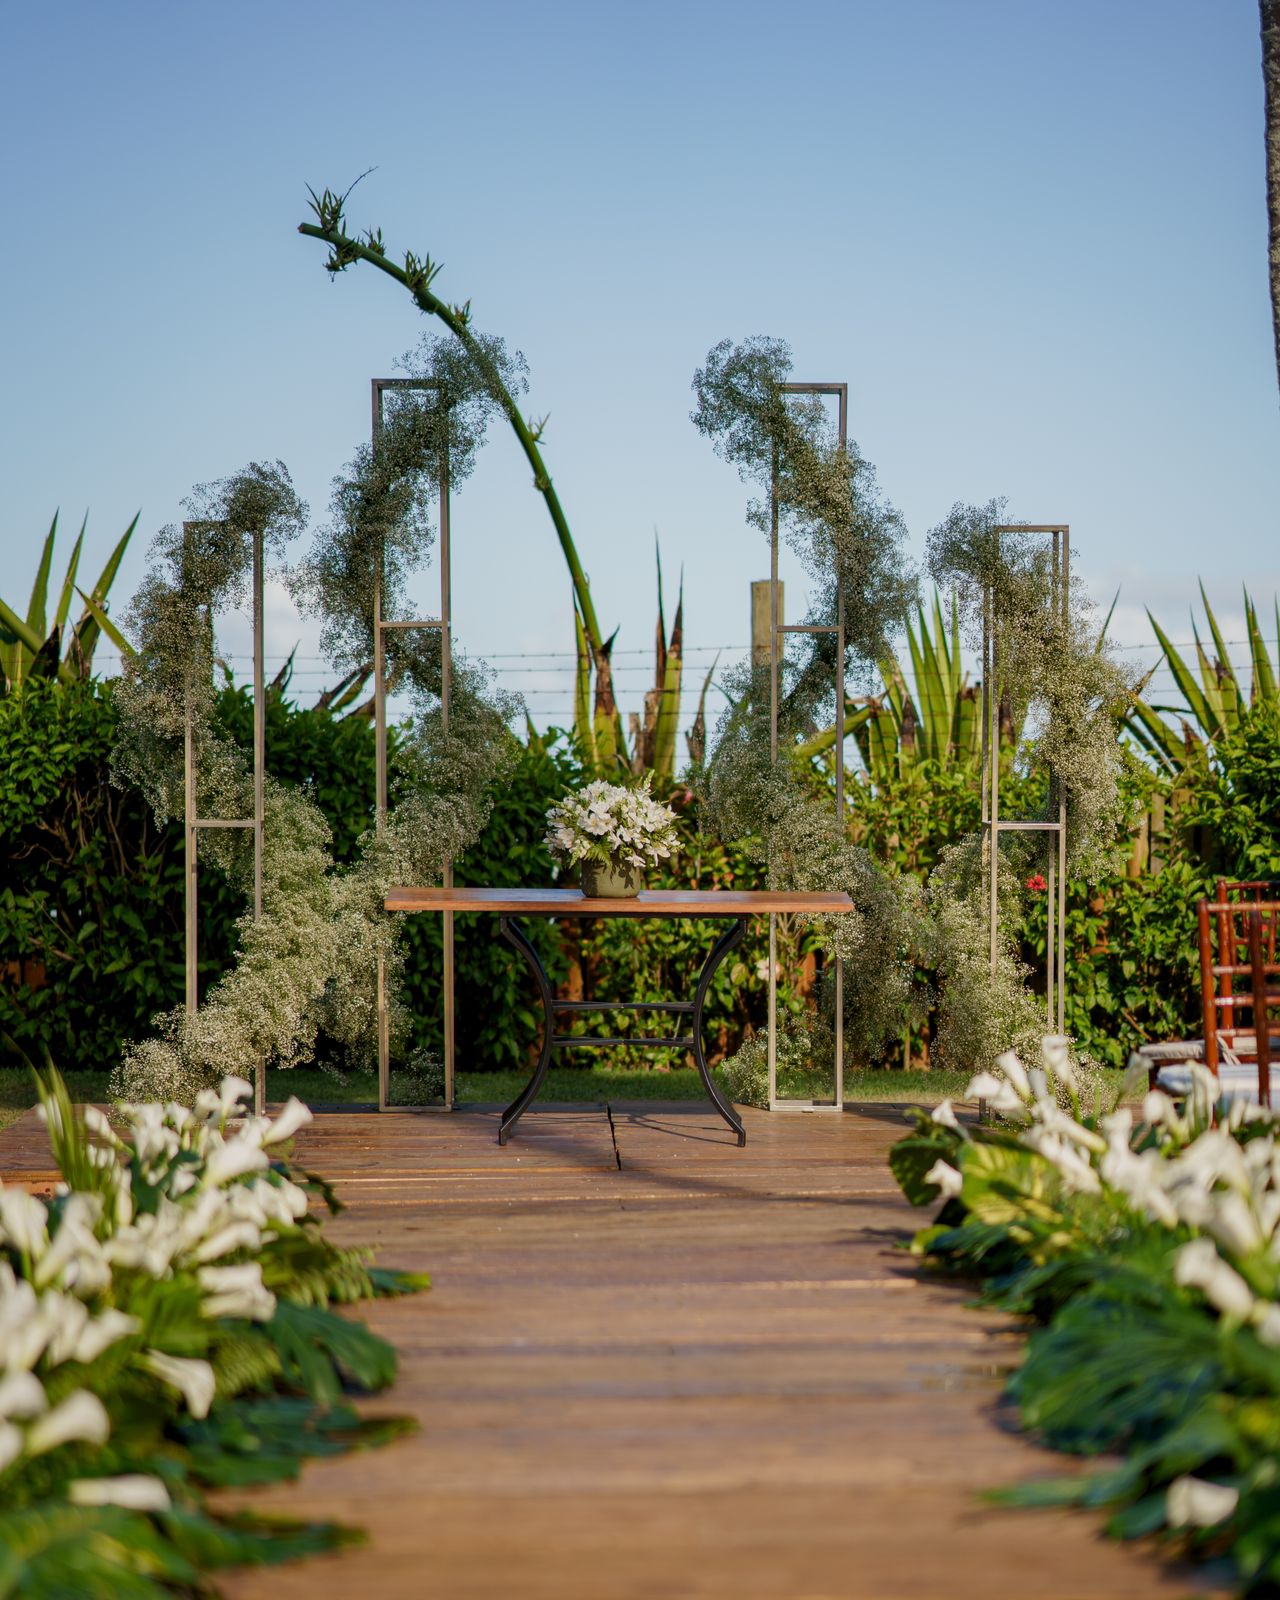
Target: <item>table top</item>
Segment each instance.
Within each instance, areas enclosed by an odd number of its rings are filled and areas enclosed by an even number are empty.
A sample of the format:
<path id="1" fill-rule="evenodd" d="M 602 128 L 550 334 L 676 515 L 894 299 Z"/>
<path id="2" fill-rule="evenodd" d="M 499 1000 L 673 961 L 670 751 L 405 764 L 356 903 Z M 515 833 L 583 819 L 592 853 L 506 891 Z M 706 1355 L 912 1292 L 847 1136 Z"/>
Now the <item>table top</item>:
<path id="1" fill-rule="evenodd" d="M 586 916 L 740 917 L 772 913 L 847 914 L 855 908 L 848 894 L 723 890 L 643 890 L 634 899 L 588 898 L 577 888 L 398 887 L 388 890 L 384 908 L 399 912 L 443 911 L 521 915 Z"/>

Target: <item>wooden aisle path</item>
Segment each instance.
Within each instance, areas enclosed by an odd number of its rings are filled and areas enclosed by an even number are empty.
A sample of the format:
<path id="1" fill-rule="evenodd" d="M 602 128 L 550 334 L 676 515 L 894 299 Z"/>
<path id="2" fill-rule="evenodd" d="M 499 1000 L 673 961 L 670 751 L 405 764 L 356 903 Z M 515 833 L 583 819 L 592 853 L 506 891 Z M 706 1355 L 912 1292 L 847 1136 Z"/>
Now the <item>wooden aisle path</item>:
<path id="1" fill-rule="evenodd" d="M 1001 1318 L 972 1309 L 963 1290 L 922 1280 L 895 1246 L 922 1218 L 901 1201 L 883 1158 L 903 1125 L 894 1107 L 863 1107 L 839 1117 L 747 1113 L 749 1144 L 741 1151 L 709 1107 L 644 1104 L 533 1110 L 505 1150 L 495 1145 L 497 1114 L 321 1116 L 299 1141 L 299 1159 L 335 1180 L 350 1209 L 331 1225 L 335 1238 L 375 1242 L 385 1263 L 432 1272 L 430 1294 L 361 1309 L 400 1350 L 400 1381 L 369 1409 L 416 1414 L 422 1432 L 384 1450 L 309 1466 L 300 1483 L 252 1495 L 255 1508 L 349 1520 L 369 1530 L 368 1545 L 336 1557 L 224 1579 L 231 1600 L 866 1600 L 1139 1600 L 1213 1593 L 1203 1578 L 1161 1567 L 1151 1555 L 1104 1541 L 1089 1515 L 991 1510 L 975 1498 L 980 1488 L 1063 1471 L 1063 1462 L 1014 1435 L 998 1403 L 1001 1371 L 1018 1358 L 1020 1341 Z M 0 1136 L 0 1172 L 35 1176 L 30 1118 Z"/>

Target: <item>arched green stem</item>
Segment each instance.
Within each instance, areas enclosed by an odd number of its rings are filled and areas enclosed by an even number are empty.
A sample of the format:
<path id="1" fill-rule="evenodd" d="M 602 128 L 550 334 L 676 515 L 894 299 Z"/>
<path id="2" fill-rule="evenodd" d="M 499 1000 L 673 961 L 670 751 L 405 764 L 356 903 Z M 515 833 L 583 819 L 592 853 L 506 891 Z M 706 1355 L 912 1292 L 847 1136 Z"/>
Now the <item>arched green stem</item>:
<path id="1" fill-rule="evenodd" d="M 429 268 L 413 274 L 388 258 L 375 235 L 373 244 L 350 238 L 336 223 L 301 223 L 298 232 L 325 242 L 333 252 L 328 267 L 334 273 L 359 260 L 370 263 L 406 288 L 421 311 L 439 319 L 460 342 L 484 376 L 491 392 L 502 408 L 533 471 L 534 487 L 542 494 L 568 567 L 585 634 L 599 676 L 610 685 L 608 648 L 597 619 L 588 580 L 577 552 L 565 515 L 533 432 L 482 344 L 471 334 L 467 310 L 451 306 L 431 292 Z M 616 708 L 610 707 L 618 750 L 625 750 L 621 724 Z"/>

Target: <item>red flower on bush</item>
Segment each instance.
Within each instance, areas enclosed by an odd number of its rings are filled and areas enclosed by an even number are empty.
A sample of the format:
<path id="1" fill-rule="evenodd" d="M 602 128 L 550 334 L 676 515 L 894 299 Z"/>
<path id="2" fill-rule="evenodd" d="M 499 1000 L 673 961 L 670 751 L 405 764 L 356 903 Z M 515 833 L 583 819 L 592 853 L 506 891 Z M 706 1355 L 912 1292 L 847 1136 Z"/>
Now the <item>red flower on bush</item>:
<path id="1" fill-rule="evenodd" d="M 1035 892 L 1044 892 L 1047 888 L 1047 882 L 1043 875 L 1036 873 L 1027 879 L 1025 886 L 1028 890 Z"/>

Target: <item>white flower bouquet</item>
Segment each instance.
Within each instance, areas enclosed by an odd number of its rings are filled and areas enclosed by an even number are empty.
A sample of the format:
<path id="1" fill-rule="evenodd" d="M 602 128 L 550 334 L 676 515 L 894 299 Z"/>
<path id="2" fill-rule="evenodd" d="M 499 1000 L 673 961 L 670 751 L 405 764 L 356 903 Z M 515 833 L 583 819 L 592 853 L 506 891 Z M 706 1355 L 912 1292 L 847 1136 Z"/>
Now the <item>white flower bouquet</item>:
<path id="1" fill-rule="evenodd" d="M 546 841 L 553 855 L 568 865 L 583 865 L 583 888 L 588 894 L 627 895 L 638 892 L 641 871 L 671 856 L 678 847 L 674 811 L 653 798 L 650 791 L 651 779 L 648 775 L 634 788 L 595 780 L 548 809 Z"/>

